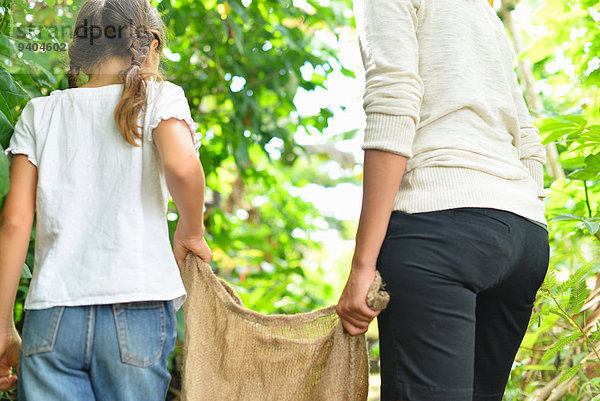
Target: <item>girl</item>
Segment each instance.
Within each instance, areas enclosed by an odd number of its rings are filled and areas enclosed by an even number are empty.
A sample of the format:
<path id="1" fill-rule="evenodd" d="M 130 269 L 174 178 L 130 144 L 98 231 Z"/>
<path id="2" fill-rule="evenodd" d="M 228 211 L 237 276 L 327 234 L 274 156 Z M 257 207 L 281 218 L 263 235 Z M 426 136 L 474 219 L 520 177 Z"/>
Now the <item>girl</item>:
<path id="1" fill-rule="evenodd" d="M 53 91 L 50 96 L 31 99 L 23 110 L 6 153 L 12 157 L 10 187 L 0 219 L 0 391 L 18 386 L 19 400 L 164 400 L 171 380 L 166 361 L 176 345 L 176 312 L 187 297 L 178 268 L 190 250 L 209 262 L 213 256 L 204 239 L 203 212 L 204 174 L 198 157 L 199 137 L 182 88 L 163 80 L 157 69 L 164 44 L 165 26 L 148 0 L 87 0 L 79 11 L 69 52 L 68 89 Z M 35 264 L 26 303 L 21 342 L 12 317 L 16 291 L 27 250 L 35 209 L 36 213 Z M 166 219 L 169 192 L 181 213 L 171 249 Z M 80 70 L 90 77 L 85 86 L 76 86 Z M 11 374 L 12 368 L 18 368 L 18 374 Z"/>
<path id="2" fill-rule="evenodd" d="M 392 297 L 387 309 L 378 316 L 381 364 L 381 401 L 501 401 L 518 346 L 527 328 L 536 293 L 547 273 L 549 253 L 544 204 L 543 167 L 546 155 L 519 88 L 513 68 L 514 53 L 501 21 L 486 0 L 355 0 L 355 13 L 366 77 L 364 104 L 366 116 L 363 202 L 350 275 L 337 309 L 349 334 L 362 334 L 377 314 L 366 306 L 365 295 L 378 269 Z"/>

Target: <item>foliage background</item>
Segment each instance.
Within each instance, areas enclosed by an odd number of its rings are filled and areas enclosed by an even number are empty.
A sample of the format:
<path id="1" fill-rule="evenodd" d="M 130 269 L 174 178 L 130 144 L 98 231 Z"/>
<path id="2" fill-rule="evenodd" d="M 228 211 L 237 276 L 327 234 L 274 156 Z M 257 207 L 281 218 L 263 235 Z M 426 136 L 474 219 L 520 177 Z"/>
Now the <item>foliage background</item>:
<path id="1" fill-rule="evenodd" d="M 325 39 L 325 34 L 338 36 L 353 24 L 350 0 L 254 0 L 154 1 L 171 31 L 162 66 L 166 77 L 184 88 L 195 120 L 204 136 L 200 156 L 208 178 L 206 225 L 217 273 L 235 285 L 247 306 L 264 313 L 293 313 L 315 309 L 335 302 L 346 275 L 343 265 L 333 281 L 322 279 L 329 274 L 318 266 L 328 254 L 314 234 L 330 227 L 339 231 L 344 239 L 351 240 L 356 223 L 323 216 L 314 204 L 303 200 L 294 189 L 314 184 L 332 188 L 340 183 L 360 184 L 361 176 L 353 158 L 344 157 L 332 146 L 300 146 L 293 135 L 300 129 L 317 136 L 322 135 L 339 105 L 329 104 L 313 115 L 300 114 L 295 98 L 300 90 L 327 89 L 327 76 L 336 72 L 352 78 L 358 72 L 345 69 L 339 57 L 339 48 Z M 548 277 L 539 293 L 530 325 L 512 370 L 504 400 L 600 400 L 599 347 L 600 285 L 598 264 L 600 143 L 599 106 L 600 5 L 593 0 L 502 1 L 496 1 L 500 17 L 524 5 L 537 11 L 530 18 L 538 28 L 520 33 L 527 44 L 525 51 L 543 107 L 532 111 L 545 142 L 555 144 L 564 178 L 546 175 L 548 217 L 553 219 L 550 230 L 552 256 Z M 66 89 L 65 53 L 17 51 L 17 43 L 68 42 L 68 33 L 55 27 L 71 27 L 80 1 L 0 1 L 0 146 L 6 147 L 22 108 L 30 98 L 46 95 L 53 89 Z M 32 262 L 34 232 L 16 303 L 15 319 L 20 330 Z M 183 320 L 178 314 L 180 338 L 171 362 L 174 378 L 168 399 L 177 399 Z M 8 163 L 2 151 L 0 155 L 0 199 L 8 190 Z M 332 179 L 324 165 L 336 162 L 343 173 Z M 330 144 L 356 136 L 356 129 L 328 139 Z M 172 233 L 179 217 L 173 204 L 168 217 Z M 27 28 L 29 37 L 22 37 L 19 25 Z M 372 356 L 376 359 L 378 348 L 373 338 Z M 313 74 L 301 73 L 307 62 Z M 15 397 L 14 392 L 1 397 Z"/>

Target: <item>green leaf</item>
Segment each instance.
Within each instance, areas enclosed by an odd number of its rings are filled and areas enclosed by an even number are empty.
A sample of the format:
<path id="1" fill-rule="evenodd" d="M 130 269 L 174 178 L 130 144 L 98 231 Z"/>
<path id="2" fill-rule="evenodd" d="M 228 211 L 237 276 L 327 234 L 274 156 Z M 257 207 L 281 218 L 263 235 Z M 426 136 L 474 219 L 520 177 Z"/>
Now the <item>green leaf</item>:
<path id="1" fill-rule="evenodd" d="M 598 146 L 600 146 L 600 142 L 596 142 L 588 141 L 585 143 L 584 143 L 581 145 L 572 149 L 573 152 L 578 151 L 589 148 L 595 148 Z M 576 142 L 580 142 L 579 140 Z"/>
<path id="2" fill-rule="evenodd" d="M 356 76 L 355 72 L 344 67 L 342 67 L 341 70 L 344 75 L 351 78 L 356 78 Z"/>
<path id="3" fill-rule="evenodd" d="M 593 139 L 600 139 L 600 125 L 593 125 L 587 127 L 587 131 L 585 131 L 585 135 Z"/>
<path id="4" fill-rule="evenodd" d="M 0 144 L 3 148 L 7 148 L 12 134 L 14 130 L 13 126 L 5 115 L 4 113 L 0 112 Z"/>
<path id="5" fill-rule="evenodd" d="M 27 93 L 14 79 L 12 76 L 7 70 L 0 68 L 0 95 L 2 95 L 8 105 L 11 109 L 20 104 L 29 97 Z"/>
<path id="6" fill-rule="evenodd" d="M 552 365 L 522 365 L 521 367 L 520 365 L 520 370 L 525 371 L 531 370 L 550 371 L 554 371 L 557 369 Z"/>
<path id="7" fill-rule="evenodd" d="M 594 169 L 587 168 L 583 169 L 579 169 L 573 172 L 568 175 L 569 178 L 584 181 L 592 181 L 598 178 L 599 172 Z"/>
<path id="8" fill-rule="evenodd" d="M 553 290 L 558 294 L 561 294 L 566 291 L 572 288 L 576 288 L 574 287 L 581 282 L 585 282 L 585 280 L 594 264 L 589 263 L 579 268 L 573 273 L 570 276 L 566 281 L 562 283 L 557 287 Z"/>
<path id="9" fill-rule="evenodd" d="M 588 295 L 587 285 L 585 281 L 580 281 L 582 282 L 577 283 L 575 287 L 571 289 L 571 294 L 569 300 L 569 306 L 568 308 L 570 313 L 575 314 L 580 312 L 583 305 Z"/>
<path id="10" fill-rule="evenodd" d="M 588 155 L 585 159 L 585 162 L 589 167 L 598 170 L 596 171 L 600 171 L 600 154 L 590 154 L 592 155 Z"/>
<path id="11" fill-rule="evenodd" d="M 564 337 L 559 340 L 549 349 L 545 353 L 542 358 L 542 362 L 547 362 L 556 356 L 555 355 L 568 345 L 577 340 L 580 336 L 580 332 L 574 332 Z"/>
<path id="12" fill-rule="evenodd" d="M 28 265 L 26 264 L 24 264 L 21 276 L 21 278 L 25 278 L 28 279 L 32 277 L 31 271 Z"/>
<path id="13" fill-rule="evenodd" d="M 246 140 L 240 139 L 237 145 L 234 149 L 235 160 L 237 165 L 241 167 L 239 168 L 245 169 L 248 167 L 250 159 L 249 158 L 248 145 Z"/>
<path id="14" fill-rule="evenodd" d="M 551 270 L 546 276 L 543 284 L 544 288 L 548 289 L 549 290 L 553 288 L 557 285 L 556 272 L 555 270 Z"/>
<path id="15" fill-rule="evenodd" d="M 559 384 L 571 378 L 576 374 L 582 369 L 582 365 L 578 364 L 572 367 L 562 374 L 559 380 Z"/>
<path id="16" fill-rule="evenodd" d="M 553 39 L 552 38 L 542 37 L 538 41 L 534 42 L 520 55 L 518 55 L 517 59 L 524 57 L 526 57 L 530 59 L 532 63 L 536 63 L 546 58 L 551 56 L 554 48 L 554 44 L 549 41 Z"/>
<path id="17" fill-rule="evenodd" d="M 2 95 L 0 95 L 0 112 L 4 114 L 11 124 L 15 124 L 11 114 L 10 109 L 10 108 L 6 102 L 6 101 Z"/>
<path id="18" fill-rule="evenodd" d="M 577 115 L 562 115 L 560 118 L 564 120 L 571 121 L 583 127 L 587 126 L 587 121 L 584 117 Z"/>
<path id="19" fill-rule="evenodd" d="M 184 341 L 185 337 L 184 338 L 185 332 L 185 324 L 183 312 L 183 308 L 181 308 L 176 312 L 177 324 L 177 332 L 178 338 L 182 341 Z"/>
<path id="20" fill-rule="evenodd" d="M 598 341 L 600 340 L 600 322 L 596 322 L 596 330 L 590 335 L 589 339 L 592 344 L 594 344 Z"/>
<path id="21" fill-rule="evenodd" d="M 553 142 L 566 135 L 571 135 L 576 134 L 576 136 L 581 135 L 584 129 L 578 127 L 569 126 L 571 127 L 557 129 L 549 132 L 541 143 L 546 144 Z"/>
<path id="22" fill-rule="evenodd" d="M 553 119 L 546 119 L 539 127 L 540 131 L 543 132 L 549 132 L 554 131 L 558 129 L 570 128 L 574 128 L 574 127 L 573 123 L 560 121 L 556 119 L 552 118 Z"/>
<path id="23" fill-rule="evenodd" d="M 0 146 L 0 200 L 8 193 L 9 185 L 9 163 L 4 151 L 4 147 Z"/>
<path id="24" fill-rule="evenodd" d="M 586 220 L 584 221 L 584 225 L 589 232 L 593 235 L 595 235 L 598 231 L 600 227 L 600 225 L 598 222 Z"/>
<path id="25" fill-rule="evenodd" d="M 577 215 L 565 213 L 558 213 L 551 221 L 551 222 L 562 221 L 582 221 L 582 217 L 581 217 Z"/>

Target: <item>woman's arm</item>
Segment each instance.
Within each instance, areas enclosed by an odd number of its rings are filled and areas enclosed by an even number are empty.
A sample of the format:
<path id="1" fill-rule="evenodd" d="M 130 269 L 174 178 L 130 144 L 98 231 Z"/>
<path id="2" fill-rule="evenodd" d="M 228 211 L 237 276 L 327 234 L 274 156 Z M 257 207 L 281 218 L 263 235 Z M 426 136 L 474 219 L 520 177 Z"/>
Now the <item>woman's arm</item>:
<path id="1" fill-rule="evenodd" d="M 350 335 L 358 335 L 367 331 L 369 323 L 380 313 L 370 309 L 365 302 L 368 290 L 375 277 L 376 263 L 387 229 L 393 206 L 394 200 L 402 179 L 406 165 L 407 158 L 398 154 L 377 150 L 365 150 L 363 182 L 363 194 L 362 207 L 356 237 L 356 245 L 350 274 L 336 310 L 341 319 L 343 325 Z"/>
<path id="2" fill-rule="evenodd" d="M 35 205 L 37 182 L 37 167 L 30 162 L 26 155 L 18 154 L 13 157 L 10 175 L 10 189 L 5 199 L 3 208 L 0 214 L 0 390 L 6 390 L 15 387 L 17 376 L 11 374 L 11 367 L 18 367 L 20 339 L 15 327 L 13 315 L 14 303 L 21 274 L 26 257 L 30 239 L 35 210 Z"/>
<path id="3" fill-rule="evenodd" d="M 370 321 L 379 314 L 367 307 L 366 300 L 367 291 L 375 277 L 376 262 L 386 233 L 394 203 L 408 160 L 412 155 L 412 147 L 417 126 L 420 121 L 420 108 L 424 93 L 424 84 L 418 72 L 419 66 L 417 31 L 418 21 L 418 0 L 354 0 L 354 11 L 362 59 L 365 71 L 365 81 L 364 107 L 367 118 L 363 146 L 365 153 L 363 183 L 363 201 L 356 238 L 356 245 L 349 277 L 337 307 L 343 325 L 352 336 L 366 332 Z"/>

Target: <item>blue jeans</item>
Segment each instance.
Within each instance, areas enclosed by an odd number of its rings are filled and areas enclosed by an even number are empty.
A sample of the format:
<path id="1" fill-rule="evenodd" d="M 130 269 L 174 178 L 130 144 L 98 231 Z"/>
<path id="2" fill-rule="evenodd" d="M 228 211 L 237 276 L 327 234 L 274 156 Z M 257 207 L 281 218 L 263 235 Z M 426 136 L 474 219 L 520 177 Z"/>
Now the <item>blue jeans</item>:
<path id="1" fill-rule="evenodd" d="M 168 358 L 175 347 L 177 333 L 175 312 L 170 300 L 82 306 L 60 306 L 38 310 L 26 310 L 24 318 L 18 380 L 18 399 L 25 401 L 70 401 L 106 400 L 115 401 L 151 400 L 165 401 L 171 378 L 168 368 Z"/>

